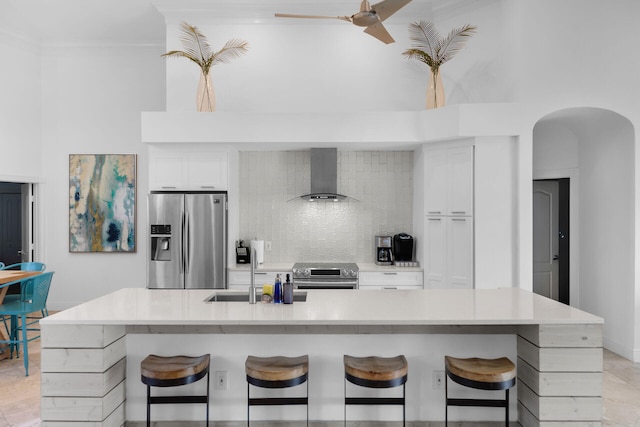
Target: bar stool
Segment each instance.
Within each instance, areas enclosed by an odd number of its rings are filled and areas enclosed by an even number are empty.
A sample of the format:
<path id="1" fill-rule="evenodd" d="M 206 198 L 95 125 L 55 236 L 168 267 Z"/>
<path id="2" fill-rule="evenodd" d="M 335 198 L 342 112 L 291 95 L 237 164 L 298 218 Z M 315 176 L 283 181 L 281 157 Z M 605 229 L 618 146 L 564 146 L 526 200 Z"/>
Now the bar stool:
<path id="1" fill-rule="evenodd" d="M 152 354 L 146 357 L 141 363 L 141 379 L 143 383 L 147 385 L 147 427 L 150 427 L 150 404 L 191 403 L 206 403 L 206 425 L 209 426 L 209 377 L 210 355 L 206 354 L 198 357 L 179 356 L 165 357 Z M 207 390 L 206 395 L 174 396 L 151 396 L 151 387 L 168 387 L 179 386 L 193 383 L 203 378 L 205 375 L 207 378 Z"/>
<path id="2" fill-rule="evenodd" d="M 509 426 L 509 389 L 515 385 L 516 379 L 516 367 L 507 357 L 495 359 L 470 358 L 462 359 L 445 356 L 445 364 L 446 376 L 455 382 L 464 386 L 484 390 L 505 390 L 505 399 L 456 399 L 448 397 L 447 381 L 445 377 L 445 395 L 446 399 L 445 412 L 445 426 L 448 426 L 448 406 L 466 406 L 499 407 L 505 407 L 505 426 Z"/>
<path id="3" fill-rule="evenodd" d="M 405 424 L 406 415 L 405 406 L 405 386 L 408 376 L 408 363 L 404 355 L 386 358 L 373 356 L 367 357 L 355 357 L 344 354 L 345 384 L 344 382 L 345 394 L 344 424 L 346 427 L 346 411 L 347 405 L 402 405 L 403 413 L 403 427 Z M 402 397 L 396 398 L 386 397 L 347 397 L 347 381 L 359 386 L 369 388 L 391 388 L 403 385 Z"/>
<path id="4" fill-rule="evenodd" d="M 286 357 L 282 356 L 266 357 L 248 356 L 246 360 L 245 367 L 247 382 L 247 426 L 250 426 L 250 406 L 257 406 L 286 405 L 307 405 L 306 423 L 308 427 L 309 418 L 308 405 L 308 355 L 304 355 L 297 357 Z M 255 398 L 250 398 L 250 385 L 263 388 L 287 388 L 299 385 L 306 382 L 306 395 L 302 397 Z"/>

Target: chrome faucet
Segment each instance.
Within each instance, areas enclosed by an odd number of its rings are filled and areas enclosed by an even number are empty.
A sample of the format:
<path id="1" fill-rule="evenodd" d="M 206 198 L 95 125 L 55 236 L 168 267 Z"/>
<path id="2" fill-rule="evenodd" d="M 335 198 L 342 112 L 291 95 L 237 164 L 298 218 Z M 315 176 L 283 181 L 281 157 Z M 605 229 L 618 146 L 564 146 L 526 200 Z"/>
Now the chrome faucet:
<path id="1" fill-rule="evenodd" d="M 257 260 L 257 253 L 255 248 L 251 248 L 251 254 L 250 258 L 251 266 L 251 278 L 249 292 L 249 304 L 256 304 L 256 296 L 255 275 L 255 271 Z"/>

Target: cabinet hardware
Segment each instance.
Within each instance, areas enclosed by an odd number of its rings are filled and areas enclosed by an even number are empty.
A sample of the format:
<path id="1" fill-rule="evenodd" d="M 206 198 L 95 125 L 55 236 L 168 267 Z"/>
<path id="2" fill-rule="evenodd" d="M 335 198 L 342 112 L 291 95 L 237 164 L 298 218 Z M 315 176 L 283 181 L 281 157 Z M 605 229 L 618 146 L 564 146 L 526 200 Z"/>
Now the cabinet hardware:
<path id="1" fill-rule="evenodd" d="M 441 211 L 430 211 L 427 213 L 432 214 L 441 214 Z"/>
<path id="2" fill-rule="evenodd" d="M 385 272 L 382 274 L 387 275 L 397 275 L 397 273 L 395 272 Z"/>
<path id="3" fill-rule="evenodd" d="M 441 221 L 441 218 L 428 218 L 429 221 Z"/>
<path id="4" fill-rule="evenodd" d="M 451 211 L 452 214 L 456 214 L 461 215 L 459 214 L 464 214 L 467 212 L 465 211 Z"/>
<path id="5" fill-rule="evenodd" d="M 464 222 L 467 220 L 464 218 L 452 218 L 452 221 L 459 221 Z"/>

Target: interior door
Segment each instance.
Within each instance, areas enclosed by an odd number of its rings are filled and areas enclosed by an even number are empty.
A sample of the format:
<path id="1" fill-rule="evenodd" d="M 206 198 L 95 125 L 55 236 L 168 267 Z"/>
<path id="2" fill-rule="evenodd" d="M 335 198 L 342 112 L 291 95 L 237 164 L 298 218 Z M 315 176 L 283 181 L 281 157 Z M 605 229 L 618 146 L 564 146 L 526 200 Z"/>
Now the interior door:
<path id="1" fill-rule="evenodd" d="M 559 265 L 558 261 L 559 253 L 558 223 L 559 213 L 559 183 L 554 180 L 534 181 L 533 186 L 533 292 L 557 300 L 559 299 Z"/>
<path id="2" fill-rule="evenodd" d="M 7 265 L 22 262 L 22 198 L 20 184 L 6 183 L 1 183 L 0 188 L 0 261 Z"/>

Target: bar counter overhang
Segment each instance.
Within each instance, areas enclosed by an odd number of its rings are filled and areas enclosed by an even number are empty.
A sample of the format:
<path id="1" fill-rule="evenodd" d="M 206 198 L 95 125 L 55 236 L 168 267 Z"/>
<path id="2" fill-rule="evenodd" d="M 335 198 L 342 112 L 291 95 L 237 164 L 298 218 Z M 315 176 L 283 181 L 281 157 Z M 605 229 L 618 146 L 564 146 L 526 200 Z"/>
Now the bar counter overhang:
<path id="1" fill-rule="evenodd" d="M 602 425 L 603 319 L 582 311 L 517 288 L 474 290 L 419 290 L 403 291 L 315 290 L 308 293 L 307 302 L 297 302 L 291 305 L 251 304 L 240 302 L 203 302 L 214 290 L 152 290 L 137 288 L 126 288 L 50 316 L 42 321 L 42 365 L 41 412 L 42 426 L 60 426 L 75 422 L 84 422 L 96 426 L 125 425 L 127 335 L 182 334 L 218 334 L 325 335 L 352 335 L 364 340 L 370 334 L 420 335 L 425 334 L 504 334 L 516 337 L 518 371 L 517 406 L 518 420 L 523 426 Z"/>

